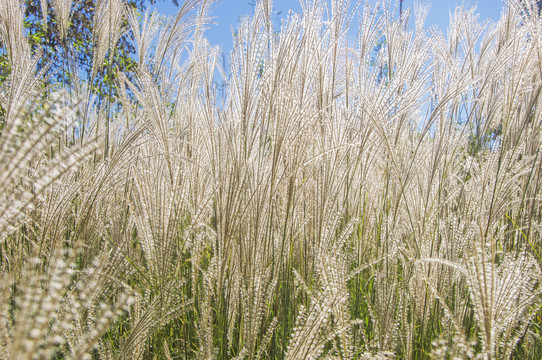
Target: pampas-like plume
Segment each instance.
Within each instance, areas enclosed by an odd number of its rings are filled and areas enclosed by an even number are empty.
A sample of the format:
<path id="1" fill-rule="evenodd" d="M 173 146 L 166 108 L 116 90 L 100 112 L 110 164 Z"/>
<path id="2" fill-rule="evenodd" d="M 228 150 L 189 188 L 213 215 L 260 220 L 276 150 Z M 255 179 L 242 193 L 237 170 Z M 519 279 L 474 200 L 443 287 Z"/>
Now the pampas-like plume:
<path id="1" fill-rule="evenodd" d="M 103 66 L 103 61 L 109 49 L 114 49 L 122 33 L 122 28 L 126 7 L 123 0 L 98 0 L 96 6 L 96 11 L 94 17 L 93 31 L 94 39 L 94 47 L 93 54 L 91 78 L 94 79 L 97 73 Z"/>
<path id="2" fill-rule="evenodd" d="M 14 230 L 26 221 L 28 217 L 27 210 L 32 210 L 40 196 L 66 173 L 77 167 L 94 152 L 96 145 L 92 142 L 83 144 L 79 146 L 60 148 L 57 154 L 52 154 L 49 149 L 58 140 L 57 133 L 66 127 L 71 127 L 74 123 L 74 108 L 60 106 L 61 94 L 59 99 L 46 105 L 46 109 L 40 114 L 25 123 L 23 119 L 24 113 L 19 117 L 10 120 L 0 137 L 1 141 L 0 152 L 0 244 Z"/>
<path id="3" fill-rule="evenodd" d="M 126 312 L 128 307 L 133 301 L 131 295 L 121 291 L 112 304 L 103 302 L 103 295 L 106 299 L 110 296 L 101 285 L 108 280 L 101 272 L 106 268 L 107 258 L 103 257 L 79 276 L 75 270 L 75 255 L 57 250 L 49 257 L 49 263 L 44 265 L 38 256 L 32 257 L 25 266 L 21 279 L 13 278 L 14 273 L 5 274 L 2 280 L 0 313 L 2 324 L 0 328 L 3 341 L 0 345 L 0 352 L 3 358 L 31 359 L 40 358 L 47 359 L 62 351 L 64 345 L 68 343 L 70 356 L 81 359 L 90 357 L 90 352 L 99 346 L 98 339 L 104 334 L 115 319 Z M 119 275 L 120 266 L 112 264 L 110 275 Z M 73 282 L 74 277 L 79 277 L 79 281 Z M 100 303 L 95 302 L 100 299 Z"/>
<path id="4" fill-rule="evenodd" d="M 52 0 L 52 4 L 53 12 L 55 13 L 59 27 L 61 37 L 62 41 L 66 39 L 67 32 L 69 28 L 72 9 L 73 0 Z"/>
<path id="5" fill-rule="evenodd" d="M 23 61 L 30 53 L 29 45 L 24 32 L 24 7 L 22 3 L 16 0 L 9 0 L 1 2 L 0 6 L 0 38 L 10 60 L 10 63 L 16 65 L 19 61 Z"/>
<path id="6" fill-rule="evenodd" d="M 470 295 L 475 308 L 475 315 L 480 325 L 481 336 L 484 356 L 491 358 L 510 358 L 530 321 L 534 315 L 533 311 L 541 302 L 541 293 L 538 282 L 542 277 L 539 265 L 531 255 L 525 252 L 517 257 L 510 255 L 506 255 L 496 263 L 484 249 L 479 249 L 467 264 Z"/>
<path id="7" fill-rule="evenodd" d="M 41 9 L 42 13 L 42 19 L 45 32 L 47 32 L 48 26 L 48 0 L 40 0 Z"/>

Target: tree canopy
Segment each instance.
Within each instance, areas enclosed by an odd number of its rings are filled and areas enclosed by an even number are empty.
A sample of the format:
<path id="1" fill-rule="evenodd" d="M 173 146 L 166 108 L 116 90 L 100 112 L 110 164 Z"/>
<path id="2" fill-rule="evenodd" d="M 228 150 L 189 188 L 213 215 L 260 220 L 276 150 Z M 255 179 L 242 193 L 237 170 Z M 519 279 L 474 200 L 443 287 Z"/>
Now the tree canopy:
<path id="1" fill-rule="evenodd" d="M 24 24 L 32 52 L 40 52 L 36 70 L 46 70 L 49 80 L 44 86 L 52 86 L 56 83 L 62 83 L 67 86 L 78 77 L 90 82 L 94 92 L 103 99 L 114 94 L 112 85 L 116 72 L 111 70 L 116 69 L 130 75 L 135 63 L 131 57 L 135 52 L 132 35 L 126 20 L 122 13 L 122 7 L 129 7 L 141 13 L 150 4 L 154 4 L 157 0 L 63 0 L 59 1 L 43 0 L 24 0 L 25 12 Z M 4 82 L 10 71 L 7 50 L 0 38 L 0 84 Z M 109 43 L 108 50 L 104 52 L 98 44 L 104 41 Z M 99 19 L 100 14 L 108 13 L 109 18 Z M 178 0 L 160 0 L 170 1 L 178 7 Z M 100 30 L 105 27 L 109 27 L 109 33 Z M 97 65 L 94 61 L 95 57 L 101 58 Z M 119 14 L 116 18 L 112 19 L 111 14 Z"/>

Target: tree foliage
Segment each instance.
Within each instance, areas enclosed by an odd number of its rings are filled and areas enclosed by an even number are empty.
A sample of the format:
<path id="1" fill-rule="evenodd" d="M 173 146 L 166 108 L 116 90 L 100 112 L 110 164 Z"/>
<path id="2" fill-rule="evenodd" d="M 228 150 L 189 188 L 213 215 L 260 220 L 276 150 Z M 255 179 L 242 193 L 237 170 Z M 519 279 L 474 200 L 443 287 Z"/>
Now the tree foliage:
<path id="1" fill-rule="evenodd" d="M 24 0 L 25 10 L 25 26 L 31 48 L 33 53 L 40 52 L 37 71 L 46 68 L 50 79 L 44 86 L 49 87 L 57 83 L 62 83 L 69 86 L 76 77 L 92 83 L 93 91 L 101 98 L 111 97 L 115 92 L 114 84 L 115 74 L 121 72 L 130 76 L 136 63 L 132 58 L 135 51 L 132 32 L 124 18 L 121 29 L 121 33 L 116 44 L 112 44 L 111 49 L 105 56 L 96 76 L 92 77 L 93 58 L 96 47 L 96 30 L 94 26 L 95 16 L 100 0 L 84 0 L 72 1 L 68 29 L 64 38 L 59 19 L 55 11 L 52 0 L 39 1 L 31 0 Z M 10 71 L 6 50 L 0 38 L 0 84 L 4 82 Z M 123 5 L 142 13 L 149 4 L 154 4 L 157 0 L 125 0 Z M 174 5 L 178 7 L 178 0 L 171 0 Z"/>

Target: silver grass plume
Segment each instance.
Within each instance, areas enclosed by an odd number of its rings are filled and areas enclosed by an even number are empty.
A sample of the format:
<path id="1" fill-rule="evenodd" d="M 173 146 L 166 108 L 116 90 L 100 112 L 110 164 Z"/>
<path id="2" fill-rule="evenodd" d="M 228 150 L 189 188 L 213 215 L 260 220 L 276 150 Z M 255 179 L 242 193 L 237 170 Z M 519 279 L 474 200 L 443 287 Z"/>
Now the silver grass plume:
<path id="1" fill-rule="evenodd" d="M 56 101 L 48 102 L 43 110 L 25 123 L 23 121 L 23 114 L 9 122 L 0 136 L 0 207 L 0 244 L 14 230 L 28 219 L 28 215 L 26 211 L 34 208 L 40 197 L 65 174 L 81 165 L 83 160 L 89 157 L 96 150 L 93 142 L 86 143 L 79 146 L 62 148 L 54 157 L 46 158 L 51 145 L 58 140 L 58 132 L 67 127 L 70 128 L 75 123 L 75 112 L 73 107 L 63 107 L 59 105 L 63 100 L 63 96 L 59 94 Z"/>
<path id="2" fill-rule="evenodd" d="M 290 360 L 301 359 L 316 359 L 321 356 L 327 343 L 336 338 L 341 346 L 335 346 L 333 353 L 341 358 L 351 358 L 352 345 L 350 335 L 352 324 L 348 311 L 348 290 L 346 285 L 347 277 L 346 265 L 343 247 L 352 234 L 357 220 L 350 221 L 335 240 L 333 234 L 337 229 L 339 217 L 335 216 L 328 220 L 325 244 L 318 251 L 316 279 L 316 288 L 309 292 L 310 304 L 307 308 L 302 307 L 296 321 L 285 358 Z M 308 287 L 295 271 L 299 283 L 306 292 Z"/>
<path id="3" fill-rule="evenodd" d="M 108 265 L 108 255 L 103 256 L 82 272 L 76 272 L 76 254 L 72 251 L 66 252 L 56 249 L 51 255 L 45 265 L 38 256 L 32 256 L 23 269 L 20 283 L 15 283 L 14 273 L 7 273 L 1 284 L 0 323 L 0 335 L 3 340 L 0 344 L 0 353 L 3 358 L 33 359 L 38 358 L 50 358 L 62 350 L 64 345 L 68 344 L 70 357 L 81 359 L 88 359 L 90 350 L 99 346 L 98 339 L 107 331 L 114 320 L 125 312 L 133 301 L 128 292 L 121 290 L 113 302 L 107 294 L 99 291 L 106 278 L 100 275 Z M 109 275 L 114 275 L 119 268 L 113 264 Z M 73 342 L 73 333 L 78 333 L 79 341 Z M 11 301 L 5 301 L 11 296 Z M 91 328 L 82 329 L 81 326 Z"/>
<path id="4" fill-rule="evenodd" d="M 94 15 L 93 36 L 94 47 L 91 77 L 93 80 L 97 73 L 103 66 L 103 62 L 108 50 L 113 50 L 122 34 L 122 26 L 124 19 L 126 6 L 122 0 L 98 0 L 96 6 L 96 11 Z"/>
<path id="5" fill-rule="evenodd" d="M 65 40 L 68 33 L 68 28 L 70 27 L 70 23 L 72 11 L 73 0 L 52 0 L 52 7 L 57 19 L 60 30 L 60 36 L 63 41 Z"/>
<path id="6" fill-rule="evenodd" d="M 70 24 L 72 9 L 73 0 L 52 0 L 52 8 L 57 18 L 59 26 L 61 38 L 64 41 L 66 38 L 67 32 Z"/>
<path id="7" fill-rule="evenodd" d="M 15 64 L 20 61 L 24 60 L 26 56 L 30 55 L 30 50 L 28 42 L 25 35 L 24 24 L 24 2 L 17 0 L 5 0 L 0 3 L 0 38 L 5 48 L 11 64 Z"/>
<path id="8" fill-rule="evenodd" d="M 475 308 L 475 316 L 479 324 L 483 349 L 483 356 L 494 358 L 498 357 L 509 358 L 528 325 L 533 315 L 532 311 L 540 305 L 542 292 L 539 287 L 539 282 L 542 277 L 542 273 L 536 260 L 526 251 L 518 255 L 506 254 L 496 262 L 485 249 L 480 248 L 467 262 L 469 293 Z"/>
<path id="9" fill-rule="evenodd" d="M 7 53 L 11 72 L 8 77 L 0 87 L 0 104 L 5 111 L 5 116 L 4 123 L 11 123 L 24 106 L 28 106 L 31 97 L 42 82 L 47 69 L 47 63 L 40 72 L 36 72 L 36 66 L 41 56 L 41 53 L 32 54 L 25 34 L 24 23 L 24 3 L 17 0 L 8 0 L 0 2 L 0 38 Z"/>
<path id="10" fill-rule="evenodd" d="M 42 19 L 45 32 L 47 32 L 48 24 L 48 0 L 40 0 L 41 9 L 42 13 Z"/>
<path id="11" fill-rule="evenodd" d="M 141 67 L 147 66 L 152 57 L 150 56 L 149 52 L 156 39 L 161 28 L 162 18 L 156 11 L 150 14 L 147 8 L 141 19 L 134 9 L 127 7 L 127 17 L 132 31 L 134 35 L 138 61 L 138 65 Z"/>

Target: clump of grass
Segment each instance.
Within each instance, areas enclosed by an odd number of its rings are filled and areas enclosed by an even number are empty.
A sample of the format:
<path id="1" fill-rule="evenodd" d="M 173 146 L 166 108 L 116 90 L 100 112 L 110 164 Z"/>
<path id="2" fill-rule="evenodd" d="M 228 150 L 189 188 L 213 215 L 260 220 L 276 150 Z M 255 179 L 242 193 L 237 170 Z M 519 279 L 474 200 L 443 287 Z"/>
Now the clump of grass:
<path id="1" fill-rule="evenodd" d="M 0 39 L 11 68 L 0 88 L 0 241 L 1 295 L 0 350 L 1 358 L 231 359 L 539 358 L 542 354 L 540 310 L 542 126 L 541 100 L 540 20 L 534 1 L 509 1 L 498 22 L 479 23 L 475 9 L 457 8 L 446 33 L 423 28 L 427 7 L 399 13 L 393 3 L 363 4 L 343 0 L 302 2 L 302 13 L 288 13 L 277 29 L 272 20 L 272 1 L 258 1 L 253 16 L 240 19 L 227 62 L 220 63 L 220 51 L 204 39 L 212 1 L 185 0 L 175 17 L 136 13 L 121 1 L 97 1 L 93 32 L 94 54 L 90 82 L 61 80 L 47 88 L 49 67 L 36 68 L 41 55 L 30 51 L 24 28 L 24 13 L 19 0 L 7 0 L 0 4 Z M 122 31 L 131 31 L 137 50 L 133 74 L 119 74 L 105 58 L 111 55 Z M 71 1 L 51 1 L 60 31 L 70 31 Z M 115 73 L 108 99 L 97 99 L 94 77 Z M 61 71 L 68 72 L 76 67 L 70 54 Z M 219 92 L 217 79 L 225 85 Z"/>

